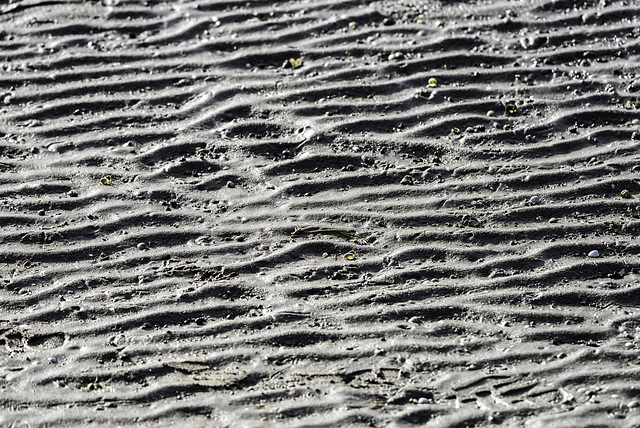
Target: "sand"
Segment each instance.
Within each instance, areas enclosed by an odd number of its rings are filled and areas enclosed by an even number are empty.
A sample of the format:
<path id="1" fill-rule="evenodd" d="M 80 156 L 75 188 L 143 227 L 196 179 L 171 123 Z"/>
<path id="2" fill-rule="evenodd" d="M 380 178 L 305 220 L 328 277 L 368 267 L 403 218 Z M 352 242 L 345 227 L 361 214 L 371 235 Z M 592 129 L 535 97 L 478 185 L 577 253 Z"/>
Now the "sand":
<path id="1" fill-rule="evenodd" d="M 427 426 L 640 427 L 640 266 L 639 46 L 639 1 L 243 1 L 3 1 L 0 20 L 0 426 L 387 427 Z"/>

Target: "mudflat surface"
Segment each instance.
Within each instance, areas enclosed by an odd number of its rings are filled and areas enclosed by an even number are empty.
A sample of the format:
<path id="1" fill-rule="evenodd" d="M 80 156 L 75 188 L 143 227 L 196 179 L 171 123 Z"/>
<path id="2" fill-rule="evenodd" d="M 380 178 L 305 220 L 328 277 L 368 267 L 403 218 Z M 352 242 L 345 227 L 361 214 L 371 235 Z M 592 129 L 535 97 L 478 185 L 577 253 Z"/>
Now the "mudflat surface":
<path id="1" fill-rule="evenodd" d="M 425 426 L 628 427 L 640 425 L 640 264 L 639 45 L 638 1 L 224 1 L 3 1 L 0 21 L 0 426 L 187 426 L 394 427 Z"/>

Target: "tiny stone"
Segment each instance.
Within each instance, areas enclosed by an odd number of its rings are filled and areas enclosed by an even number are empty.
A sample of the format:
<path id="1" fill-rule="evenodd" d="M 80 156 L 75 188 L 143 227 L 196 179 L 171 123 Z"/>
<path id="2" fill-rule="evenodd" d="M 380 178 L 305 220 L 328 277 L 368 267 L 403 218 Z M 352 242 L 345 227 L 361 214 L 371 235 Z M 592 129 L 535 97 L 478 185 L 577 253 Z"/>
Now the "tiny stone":
<path id="1" fill-rule="evenodd" d="M 633 125 L 637 125 L 640 124 L 640 119 L 633 119 L 632 122 Z"/>
<path id="2" fill-rule="evenodd" d="M 408 175 L 407 175 L 403 177 L 403 178 L 400 182 L 401 185 L 412 185 L 414 184 L 414 180 L 412 176 Z"/>
<path id="3" fill-rule="evenodd" d="M 489 110 L 487 113 L 488 118 L 489 117 L 493 117 L 495 116 L 495 112 L 493 110 Z"/>
<path id="4" fill-rule="evenodd" d="M 147 245 L 145 243 L 141 242 L 142 243 L 138 243 L 136 247 L 138 250 L 142 250 L 141 251 L 146 249 L 147 247 Z"/>
<path id="5" fill-rule="evenodd" d="M 46 210 L 41 209 L 43 210 L 39 210 L 38 213 L 39 216 L 44 216 L 46 212 L 44 211 Z"/>
<path id="6" fill-rule="evenodd" d="M 57 358 L 53 357 L 49 359 L 50 363 L 55 364 L 59 363 L 58 362 Z"/>
<path id="7" fill-rule="evenodd" d="M 230 188 L 235 188 L 236 184 L 232 181 L 228 181 L 226 184 L 227 187 Z"/>
<path id="8" fill-rule="evenodd" d="M 530 202 L 535 205 L 536 205 L 540 203 L 540 200 L 538 196 L 534 196 L 530 198 Z"/>
<path id="9" fill-rule="evenodd" d="M 504 421 L 497 415 L 490 415 L 487 420 L 488 420 L 489 423 L 498 425 L 502 423 Z"/>
<path id="10" fill-rule="evenodd" d="M 592 250 L 592 251 L 588 253 L 588 257 L 592 258 L 596 258 L 600 255 L 598 250 Z"/>
<path id="11" fill-rule="evenodd" d="M 428 404 L 429 402 L 428 398 L 422 397 L 418 399 L 418 404 Z"/>
<path id="12" fill-rule="evenodd" d="M 78 193 L 76 191 L 70 190 L 72 191 L 67 192 L 67 195 L 70 197 L 78 197 Z"/>
<path id="13" fill-rule="evenodd" d="M 640 402 L 633 400 L 635 401 L 630 401 L 627 405 L 628 408 L 635 408 L 640 407 Z"/>

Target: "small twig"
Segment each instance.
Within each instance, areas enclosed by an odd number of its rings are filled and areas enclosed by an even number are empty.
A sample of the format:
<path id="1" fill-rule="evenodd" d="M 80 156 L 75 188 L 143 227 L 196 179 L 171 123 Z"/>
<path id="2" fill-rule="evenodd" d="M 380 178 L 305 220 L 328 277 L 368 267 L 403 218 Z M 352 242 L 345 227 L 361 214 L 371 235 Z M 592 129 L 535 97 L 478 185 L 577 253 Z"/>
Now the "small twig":
<path id="1" fill-rule="evenodd" d="M 273 379 L 276 376 L 282 373 L 287 370 L 293 366 L 293 364 L 289 364 L 289 365 L 277 371 L 271 375 L 270 374 L 269 379 Z"/>
<path id="2" fill-rule="evenodd" d="M 308 227 L 299 228 L 294 231 L 291 235 L 293 237 L 302 234 L 339 234 L 352 239 L 364 239 L 363 237 L 355 233 L 355 232 L 344 229 L 332 228 L 327 228 L 323 229 L 316 226 L 306 226 Z"/>

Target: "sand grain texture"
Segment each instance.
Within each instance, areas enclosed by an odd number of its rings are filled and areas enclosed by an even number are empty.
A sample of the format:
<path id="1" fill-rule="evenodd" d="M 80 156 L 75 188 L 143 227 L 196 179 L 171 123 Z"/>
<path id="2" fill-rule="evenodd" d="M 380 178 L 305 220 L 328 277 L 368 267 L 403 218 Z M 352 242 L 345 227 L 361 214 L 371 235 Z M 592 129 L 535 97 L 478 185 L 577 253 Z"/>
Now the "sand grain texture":
<path id="1" fill-rule="evenodd" d="M 281 1 L 26 1 L 3 2 L 0 17 L 0 426 L 35 426 L 427 426 L 628 427 L 640 425 L 639 209 L 640 171 L 638 112 L 640 5 L 637 1 Z"/>

